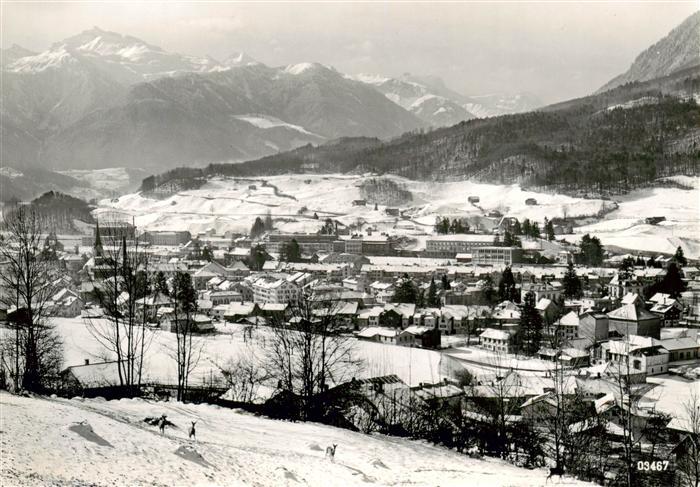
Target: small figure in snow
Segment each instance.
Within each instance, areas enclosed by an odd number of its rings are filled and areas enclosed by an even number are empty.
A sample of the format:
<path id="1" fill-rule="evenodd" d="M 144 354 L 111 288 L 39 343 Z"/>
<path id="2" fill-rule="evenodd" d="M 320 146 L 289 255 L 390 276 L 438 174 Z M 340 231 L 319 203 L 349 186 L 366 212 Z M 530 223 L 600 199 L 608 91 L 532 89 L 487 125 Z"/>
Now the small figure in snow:
<path id="1" fill-rule="evenodd" d="M 191 423 L 191 427 L 189 431 L 189 438 L 191 439 L 195 439 L 196 441 L 196 433 L 195 426 L 197 421 L 192 421 Z"/>
<path id="2" fill-rule="evenodd" d="M 337 448 L 337 444 L 333 444 L 332 446 L 328 446 L 326 449 L 325 456 L 331 460 L 333 463 L 336 449 Z"/>
<path id="3" fill-rule="evenodd" d="M 159 429 L 162 435 L 164 433 L 167 420 L 167 416 L 166 415 L 162 415 L 158 424 L 159 425 Z"/>
<path id="4" fill-rule="evenodd" d="M 556 466 L 550 469 L 549 468 L 550 472 L 546 479 L 546 483 L 553 476 L 559 476 L 561 482 L 561 479 L 564 474 L 564 469 L 565 468 Z"/>

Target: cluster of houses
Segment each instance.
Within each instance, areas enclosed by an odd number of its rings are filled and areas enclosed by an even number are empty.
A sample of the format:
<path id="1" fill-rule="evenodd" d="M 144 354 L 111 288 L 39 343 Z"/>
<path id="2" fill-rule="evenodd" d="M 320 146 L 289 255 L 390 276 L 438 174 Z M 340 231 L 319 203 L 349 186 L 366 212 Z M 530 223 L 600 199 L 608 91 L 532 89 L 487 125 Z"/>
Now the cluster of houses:
<path id="1" fill-rule="evenodd" d="M 687 381 L 700 379 L 700 270 L 693 266 L 683 267 L 687 290 L 675 298 L 661 292 L 644 300 L 644 291 L 664 277 L 665 269 L 653 267 L 635 268 L 622 274 L 612 262 L 601 267 L 575 267 L 585 285 L 581 298 L 566 298 L 563 283 L 570 255 L 564 254 L 559 262 L 539 265 L 522 263 L 523 249 L 493 246 L 492 235 L 447 235 L 428 238 L 423 255 L 402 255 L 394 249 L 394 238 L 384 235 L 363 236 L 268 234 L 262 239 L 270 258 L 256 271 L 247 264 L 253 243 L 247 237 L 220 239 L 204 236 L 194 240 L 187 232 L 148 232 L 147 237 L 149 261 L 148 273 L 161 273 L 167 281 L 180 272 L 190 273 L 197 295 L 197 308 L 189 324 L 199 333 L 210 333 L 227 323 L 264 326 L 272 322 L 292 322 L 294 302 L 307 295 L 321 303 L 334 302 L 333 312 L 338 331 L 358 339 L 397 346 L 442 349 L 447 376 L 458 377 L 465 363 L 453 337 L 461 338 L 460 345 L 493 356 L 515 356 L 525 295 L 533 295 L 543 325 L 541 346 L 536 356 L 542 362 L 557 362 L 576 372 L 568 377 L 565 391 L 583 395 L 597 415 L 608 419 L 609 435 L 620 437 L 615 408 L 625 407 L 614 382 L 622 371 L 632 379 L 631 394 L 641 398 L 652 386 L 646 377 L 673 373 Z M 553 378 L 540 374 L 524 374 L 514 369 L 481 375 L 469 388 L 454 380 L 409 386 L 395 376 L 358 379 L 327 390 L 330 395 L 351 388 L 363 400 L 339 409 L 339 424 L 361 430 L 367 427 L 366 416 L 356 414 L 359 408 L 383 417 L 384 426 L 399 423 L 416 410 L 416 404 L 430 405 L 468 403 L 466 410 L 473 421 L 491 421 L 483 406 L 507 389 L 512 410 L 509 416 L 515 423 L 536 416 L 541 408 L 552 407 Z M 54 282 L 55 292 L 47 304 L 53 317 L 100 317 L 100 309 L 93 304 L 94 287 L 106 270 L 100 258 L 103 244 L 118 244 L 109 227 L 102 238 L 97 228 L 91 257 L 76 258 L 74 253 L 58 253 L 66 274 Z M 152 325 L 173 332 L 183 325 L 184 316 L 177 314 L 171 296 L 155 292 L 136 301 L 140 311 Z M 66 382 L 85 389 L 94 375 L 113 373 L 114 365 L 86 364 L 66 368 Z M 519 296 L 494 303 L 498 281 L 505 266 L 512 268 Z M 296 239 L 302 253 L 302 262 L 284 262 L 277 256 L 283 244 Z M 420 302 L 395 302 L 395 297 L 408 279 L 423 298 Z M 592 426 L 584 422 L 570 426 L 572 432 L 583 434 Z M 319 319 L 330 311 L 326 304 L 313 311 Z M 432 288 L 437 296 L 428 304 L 425 298 Z M 668 426 L 682 441 L 683 430 Z M 210 247 L 207 259 L 202 258 L 202 247 Z"/>
<path id="2" fill-rule="evenodd" d="M 508 264 L 517 278 L 519 295 L 533 294 L 546 327 L 546 337 L 555 337 L 568 348 L 590 352 L 590 360 L 594 362 L 605 357 L 605 343 L 631 335 L 661 340 L 660 329 L 698 325 L 700 286 L 696 286 L 700 271 L 691 265 L 683 269 L 690 288 L 679 300 L 660 293 L 645 303 L 640 297 L 644 288 L 662 279 L 665 269 L 653 267 L 636 268 L 622 276 L 613 265 L 596 268 L 577 267 L 577 272 L 586 283 L 584 297 L 565 300 L 562 282 L 567 267 L 562 263 L 539 265 L 518 263 L 511 256 L 482 263 L 477 258 L 467 263 L 457 261 L 456 256 L 485 249 L 492 254 L 492 235 L 476 234 L 434 236 L 426 240 L 427 257 L 402 256 L 378 244 L 393 241 L 385 235 L 266 234 L 262 241 L 273 258 L 266 261 L 260 271 L 252 271 L 247 264 L 252 242 L 246 237 L 223 239 L 205 234 L 193 239 L 187 232 L 145 232 L 150 258 L 148 273 L 162 273 L 167 280 L 179 272 L 189 272 L 197 292 L 197 329 L 213 331 L 216 321 L 263 320 L 274 316 L 284 318 L 288 305 L 304 294 L 331 296 L 344 304 L 338 320 L 346 331 L 357 333 L 357 338 L 401 345 L 439 348 L 444 335 L 472 335 L 482 348 L 511 354 L 520 319 L 521 305 L 508 300 L 494 305 L 484 291 L 487 281 L 497 282 L 501 270 Z M 102 244 L 118 244 L 115 235 L 124 228 L 96 227 L 92 258 L 83 258 L 80 268 L 66 266 L 67 277 L 50 302 L 53 315 L 68 317 L 100 313 L 89 305 L 94 284 L 101 271 Z M 404 279 L 410 279 L 425 297 L 432 281 L 438 282 L 439 303 L 426 306 L 393 302 L 396 291 Z M 174 329 L 171 303 L 166 295 L 144 297 L 139 304 L 146 310 L 150 320 L 166 329 Z M 281 245 L 295 239 L 302 252 L 302 262 L 285 262 L 274 258 Z M 683 357 L 688 351 L 677 351 L 670 344 L 669 357 Z M 201 249 L 210 247 L 209 260 L 201 259 Z M 135 229 L 129 225 L 127 239 L 137 239 Z M 74 254 L 62 253 L 60 259 Z"/>

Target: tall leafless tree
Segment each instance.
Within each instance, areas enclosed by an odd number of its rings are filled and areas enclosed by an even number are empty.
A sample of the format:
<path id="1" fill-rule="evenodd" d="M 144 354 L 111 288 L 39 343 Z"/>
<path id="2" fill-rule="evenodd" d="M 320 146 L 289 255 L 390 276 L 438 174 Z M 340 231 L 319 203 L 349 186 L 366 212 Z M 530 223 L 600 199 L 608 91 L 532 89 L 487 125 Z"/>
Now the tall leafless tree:
<path id="1" fill-rule="evenodd" d="M 299 298 L 289 303 L 286 317 L 279 314 L 273 315 L 269 322 L 272 332 L 271 344 L 268 341 L 268 352 L 265 360 L 267 369 L 277 378 L 281 387 L 300 396 L 302 400 L 304 417 L 308 417 L 322 405 L 315 404 L 314 399 L 317 394 L 325 390 L 331 384 L 338 384 L 348 380 L 356 375 L 361 364 L 354 354 L 354 339 L 340 334 L 339 329 L 341 324 L 338 313 L 344 303 L 328 295 L 316 300 L 311 292 L 304 291 Z"/>
<path id="2" fill-rule="evenodd" d="M 149 256 L 137 235 L 131 231 L 128 224 L 116 222 L 109 222 L 110 233 L 105 245 L 100 241 L 96 244 L 91 281 L 94 299 L 103 312 L 103 317 L 99 318 L 88 317 L 85 321 L 89 331 L 95 339 L 118 363 L 119 385 L 126 388 L 132 393 L 136 393 L 142 384 L 146 355 L 154 334 L 146 327 L 147 318 L 144 300 L 151 292 L 149 268 Z"/>
<path id="3" fill-rule="evenodd" d="M 203 344 L 194 337 L 197 332 L 195 320 L 197 309 L 197 297 L 190 274 L 183 272 L 179 272 L 174 276 L 172 295 L 174 306 L 172 330 L 176 337 L 176 347 L 173 355 L 177 365 L 177 397 L 179 401 L 185 400 L 189 385 L 189 378 L 199 362 L 203 352 Z"/>
<path id="4" fill-rule="evenodd" d="M 15 387 L 38 392 L 45 386 L 48 376 L 56 374 L 62 362 L 62 346 L 60 338 L 50 322 L 51 300 L 57 289 L 53 283 L 60 275 L 55 261 L 42 255 L 43 243 L 45 236 L 41 215 L 31 206 L 20 206 L 4 216 L 0 246 L 0 257 L 3 262 L 3 268 L 0 274 L 0 284 L 3 288 L 0 294 L 7 308 L 15 308 L 12 321 L 14 328 L 14 340 L 3 340 L 3 357 L 11 367 Z"/>
<path id="5" fill-rule="evenodd" d="M 685 418 L 687 434 L 684 440 L 685 447 L 682 452 L 678 462 L 677 469 L 680 474 L 682 485 L 689 487 L 700 487 L 700 391 L 696 387 L 687 399 L 683 404 L 683 411 Z"/>

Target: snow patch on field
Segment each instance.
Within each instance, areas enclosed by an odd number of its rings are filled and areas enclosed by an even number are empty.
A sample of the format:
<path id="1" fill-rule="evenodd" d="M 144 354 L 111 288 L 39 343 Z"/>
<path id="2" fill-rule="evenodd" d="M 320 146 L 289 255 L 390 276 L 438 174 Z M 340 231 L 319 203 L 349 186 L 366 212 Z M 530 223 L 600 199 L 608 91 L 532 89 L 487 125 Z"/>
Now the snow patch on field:
<path id="1" fill-rule="evenodd" d="M 678 176 L 673 176 L 662 178 L 661 177 L 661 181 L 668 181 L 673 182 L 679 185 L 689 189 L 700 189 L 700 177 L 695 176 L 677 175 Z"/>
<path id="2" fill-rule="evenodd" d="M 280 127 L 291 129 L 312 136 L 323 138 L 322 136 L 308 131 L 300 126 L 288 123 L 274 117 L 266 115 L 249 114 L 247 115 L 238 115 L 234 117 L 237 119 L 243 121 L 262 129 L 270 129 Z"/>

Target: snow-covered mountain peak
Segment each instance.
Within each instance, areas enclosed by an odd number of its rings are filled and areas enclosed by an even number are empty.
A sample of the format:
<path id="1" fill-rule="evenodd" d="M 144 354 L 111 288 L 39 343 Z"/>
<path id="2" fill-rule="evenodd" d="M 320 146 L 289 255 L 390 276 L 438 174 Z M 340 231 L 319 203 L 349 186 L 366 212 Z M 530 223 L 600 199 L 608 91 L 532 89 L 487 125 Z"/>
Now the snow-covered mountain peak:
<path id="1" fill-rule="evenodd" d="M 0 62 L 3 67 L 12 63 L 21 58 L 36 55 L 36 53 L 14 43 L 8 48 L 0 50 Z"/>
<path id="2" fill-rule="evenodd" d="M 219 71 L 227 68 L 210 57 L 187 56 L 169 52 L 135 37 L 108 31 L 95 27 L 51 45 L 48 50 L 36 55 L 25 57 L 9 65 L 8 69 L 17 72 L 40 72 L 50 68 L 57 68 L 68 62 L 80 63 L 88 69 L 96 69 L 121 82 L 128 84 L 182 73 Z"/>
<path id="3" fill-rule="evenodd" d="M 138 52 L 144 53 L 150 51 L 162 53 L 162 49 L 156 46 L 151 45 L 142 40 L 132 36 L 124 35 L 114 32 L 102 30 L 98 27 L 94 27 L 78 34 L 65 39 L 53 45 L 52 48 L 63 46 L 70 50 L 75 50 L 85 54 L 90 54 L 100 56 L 111 56 L 124 57 L 128 58 Z"/>
<path id="4" fill-rule="evenodd" d="M 224 60 L 223 64 L 228 67 L 248 66 L 253 65 L 257 65 L 262 64 L 247 54 L 242 52 L 234 52 Z"/>
<path id="5" fill-rule="evenodd" d="M 77 64 L 78 60 L 66 49 L 66 46 L 57 46 L 56 48 L 34 55 L 21 57 L 7 66 L 7 70 L 19 73 L 28 73 L 41 72 L 48 69 L 57 68 L 71 64 Z"/>
<path id="6" fill-rule="evenodd" d="M 603 92 L 624 84 L 632 82 L 640 82 L 662 77 L 687 68 L 700 65 L 700 11 L 697 11 L 672 30 L 663 38 L 639 54 L 626 72 L 616 77 L 599 89 L 597 93 Z"/>
<path id="7" fill-rule="evenodd" d="M 338 72 L 331 66 L 330 66 L 315 62 L 305 62 L 286 66 L 283 71 L 288 74 L 295 75 L 299 75 L 307 73 L 330 71 L 336 73 Z"/>
<path id="8" fill-rule="evenodd" d="M 381 75 L 373 74 L 360 73 L 353 75 L 346 75 L 346 78 L 367 84 L 374 85 L 380 85 L 391 80 L 392 79 Z"/>

